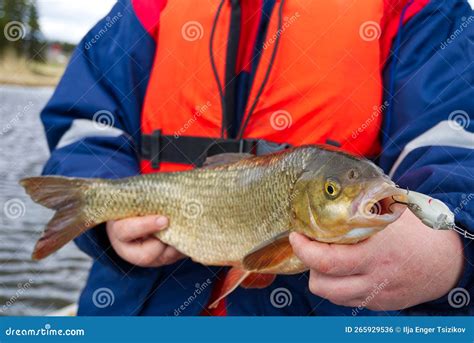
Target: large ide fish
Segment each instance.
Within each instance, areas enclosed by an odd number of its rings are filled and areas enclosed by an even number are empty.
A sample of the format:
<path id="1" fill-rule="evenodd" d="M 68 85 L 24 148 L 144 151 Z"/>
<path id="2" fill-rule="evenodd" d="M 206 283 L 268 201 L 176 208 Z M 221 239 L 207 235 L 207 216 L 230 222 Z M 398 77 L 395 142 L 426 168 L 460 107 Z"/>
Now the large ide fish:
<path id="1" fill-rule="evenodd" d="M 231 266 L 220 295 L 215 300 L 212 306 L 240 285 L 247 287 L 265 287 L 273 281 L 276 274 L 296 274 L 307 269 L 293 253 L 288 237 L 290 232 L 295 231 L 321 242 L 349 244 L 361 241 L 381 230 L 401 216 L 406 207 L 395 204 L 406 200 L 406 191 L 400 189 L 373 163 L 329 147 L 319 146 L 304 146 L 264 156 L 225 154 L 211 157 L 209 166 L 191 171 L 150 174 L 115 180 L 70 178 L 49 176 L 25 178 L 20 182 L 34 201 L 56 211 L 34 249 L 33 259 L 43 259 L 85 231 L 103 222 L 130 217 L 159 214 L 169 217 L 169 227 L 155 235 L 162 241 L 172 246 L 195 261 L 206 265 Z"/>

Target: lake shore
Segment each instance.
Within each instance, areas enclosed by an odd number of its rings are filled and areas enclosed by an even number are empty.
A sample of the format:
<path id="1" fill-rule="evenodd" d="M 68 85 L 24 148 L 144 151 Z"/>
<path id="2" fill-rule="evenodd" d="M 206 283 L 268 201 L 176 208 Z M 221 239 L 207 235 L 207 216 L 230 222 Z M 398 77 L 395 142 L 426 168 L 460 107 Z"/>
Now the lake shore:
<path id="1" fill-rule="evenodd" d="M 4 58 L 0 60 L 0 84 L 7 85 L 12 85 L 34 87 L 53 87 L 57 85 L 65 69 L 65 65 L 41 63 L 27 60 L 22 58 L 16 58 L 10 57 L 8 58 Z"/>
<path id="2" fill-rule="evenodd" d="M 34 245 L 52 215 L 52 211 L 42 207 L 31 201 L 18 182 L 21 178 L 40 175 L 43 168 L 50 155 L 40 115 L 41 111 L 50 98 L 54 90 L 50 87 L 2 86 L 0 88 L 0 191 L 0 250 L 0 316 L 37 316 L 48 315 L 78 301 L 80 293 L 86 282 L 91 260 L 72 243 L 47 260 L 33 261 L 31 255 Z M 62 311 L 68 315 L 71 311 Z"/>

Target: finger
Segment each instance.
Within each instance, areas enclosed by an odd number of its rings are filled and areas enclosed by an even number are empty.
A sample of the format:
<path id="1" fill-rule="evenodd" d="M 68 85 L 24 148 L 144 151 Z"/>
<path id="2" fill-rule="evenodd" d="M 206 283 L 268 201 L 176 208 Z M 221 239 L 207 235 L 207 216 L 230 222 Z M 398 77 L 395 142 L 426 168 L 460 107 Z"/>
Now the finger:
<path id="1" fill-rule="evenodd" d="M 163 216 L 143 216 L 145 217 L 140 217 L 124 219 L 113 223 L 113 233 L 119 240 L 123 242 L 127 242 L 142 238 L 153 234 L 161 230 L 165 229 L 168 225 L 168 219 Z"/>
<path id="2" fill-rule="evenodd" d="M 353 276 L 332 276 L 319 273 L 311 269 L 309 284 L 309 288 L 312 293 L 328 300 L 335 304 L 345 306 L 359 306 L 363 299 L 367 297 L 371 292 L 371 283 L 369 277 L 357 275 Z"/>
<path id="3" fill-rule="evenodd" d="M 172 264 L 181 259 L 185 257 L 185 255 L 184 255 L 174 248 L 170 246 L 167 246 L 166 248 L 159 258 L 161 264 Z"/>
<path id="4" fill-rule="evenodd" d="M 330 244 L 312 241 L 305 236 L 297 233 L 291 233 L 290 239 L 294 252 L 306 266 L 321 273 L 336 276 L 354 275 L 363 273 L 369 269 L 370 259 L 366 257 L 369 255 L 368 249 L 363 249 L 357 246 L 357 244 L 351 245 L 340 245 Z"/>
<path id="5" fill-rule="evenodd" d="M 130 262 L 137 265 L 144 267 L 159 266 L 159 258 L 166 249 L 166 245 L 156 238 L 150 237 L 150 238 L 128 242 L 118 242 L 114 247 L 117 252 L 121 257 Z"/>

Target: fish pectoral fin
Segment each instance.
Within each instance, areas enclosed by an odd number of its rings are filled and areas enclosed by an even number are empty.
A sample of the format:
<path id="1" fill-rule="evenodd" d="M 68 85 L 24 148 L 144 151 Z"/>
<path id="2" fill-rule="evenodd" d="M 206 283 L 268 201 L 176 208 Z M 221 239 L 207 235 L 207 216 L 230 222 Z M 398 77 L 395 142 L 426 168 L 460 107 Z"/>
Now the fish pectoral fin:
<path id="1" fill-rule="evenodd" d="M 250 273 L 241 283 L 241 287 L 248 288 L 256 288 L 260 289 L 265 288 L 271 284 L 272 284 L 276 277 L 276 276 L 277 275 L 273 274 L 272 274 Z"/>
<path id="2" fill-rule="evenodd" d="M 245 270 L 255 271 L 269 269 L 278 266 L 293 256 L 293 250 L 289 241 L 289 231 L 285 232 L 280 234 L 258 246 L 245 256 L 243 260 L 243 266 Z"/>
<path id="3" fill-rule="evenodd" d="M 246 271 L 238 268 L 232 267 L 227 273 L 223 281 L 222 287 L 218 290 L 218 294 L 216 294 L 211 300 L 211 304 L 207 307 L 212 308 L 217 307 L 218 303 L 224 298 L 238 287 L 252 272 Z"/>
<path id="4" fill-rule="evenodd" d="M 254 155 L 247 153 L 223 153 L 221 154 L 213 155 L 206 158 L 206 159 L 203 165 L 203 168 L 211 168 L 224 165 L 233 163 L 248 158 L 253 157 Z"/>

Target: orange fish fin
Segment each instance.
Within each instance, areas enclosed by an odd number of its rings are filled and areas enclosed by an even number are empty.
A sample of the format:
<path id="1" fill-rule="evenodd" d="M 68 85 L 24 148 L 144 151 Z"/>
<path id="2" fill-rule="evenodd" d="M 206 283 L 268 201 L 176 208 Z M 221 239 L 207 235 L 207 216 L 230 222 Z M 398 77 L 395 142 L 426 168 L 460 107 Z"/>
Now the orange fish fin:
<path id="1" fill-rule="evenodd" d="M 259 289 L 264 288 L 272 284 L 276 277 L 276 275 L 274 274 L 268 274 L 252 273 L 242 281 L 241 286 L 241 287 L 248 288 L 257 288 Z"/>
<path id="2" fill-rule="evenodd" d="M 289 241 L 289 232 L 286 231 L 265 242 L 254 249 L 243 258 L 243 266 L 245 270 L 258 271 L 272 268 L 281 264 L 293 255 L 293 250 Z"/>
<path id="3" fill-rule="evenodd" d="M 238 268 L 232 267 L 227 273 L 224 279 L 223 285 L 219 290 L 218 294 L 215 295 L 214 298 L 208 308 L 216 308 L 219 302 L 238 287 L 251 273 L 247 271 Z"/>

